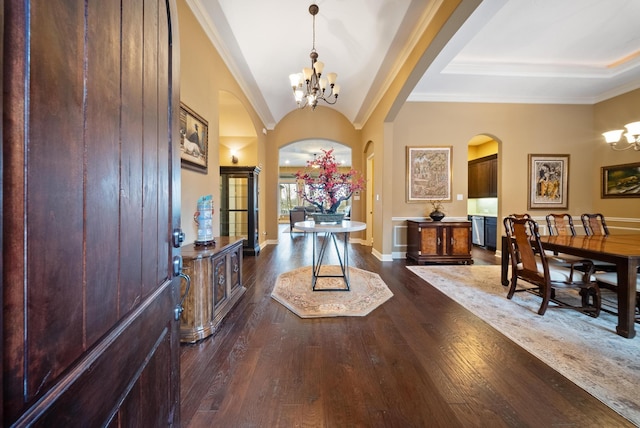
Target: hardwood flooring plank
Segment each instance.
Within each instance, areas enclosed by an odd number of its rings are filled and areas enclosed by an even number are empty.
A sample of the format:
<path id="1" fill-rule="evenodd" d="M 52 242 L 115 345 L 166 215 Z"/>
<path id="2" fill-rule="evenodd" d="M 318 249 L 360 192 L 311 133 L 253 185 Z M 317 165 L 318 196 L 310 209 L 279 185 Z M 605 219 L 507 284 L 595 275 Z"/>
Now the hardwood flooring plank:
<path id="1" fill-rule="evenodd" d="M 405 261 L 381 262 L 372 255 L 370 246 L 349 245 L 349 255 L 352 266 L 378 273 L 395 295 L 366 317 L 301 319 L 269 296 L 279 274 L 311 263 L 312 235 L 280 233 L 278 245 L 266 246 L 258 256 L 243 258 L 243 281 L 248 290 L 212 336 L 194 345 L 183 345 L 181 352 L 181 405 L 182 425 L 188 427 L 222 426 L 227 427 L 336 427 L 351 426 L 374 427 L 486 427 L 556 426 L 571 427 L 633 426 L 620 416 L 407 269 Z M 492 253 L 473 248 L 475 264 L 500 264 Z"/>

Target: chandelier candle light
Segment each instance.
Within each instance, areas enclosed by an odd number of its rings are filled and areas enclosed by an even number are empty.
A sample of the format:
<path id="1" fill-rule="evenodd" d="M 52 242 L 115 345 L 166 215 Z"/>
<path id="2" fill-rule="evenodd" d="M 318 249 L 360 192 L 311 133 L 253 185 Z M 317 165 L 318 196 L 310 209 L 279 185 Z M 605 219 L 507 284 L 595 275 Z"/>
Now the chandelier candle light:
<path id="1" fill-rule="evenodd" d="M 337 73 L 327 73 L 326 77 L 322 77 L 324 67 L 324 63 L 318 61 L 318 54 L 315 48 L 315 17 L 319 11 L 319 7 L 315 4 L 309 5 L 309 12 L 313 18 L 313 30 L 312 49 L 310 54 L 311 62 L 311 67 L 304 67 L 302 73 L 292 74 L 289 76 L 295 99 L 299 108 L 304 108 L 309 104 L 313 110 L 318 105 L 318 100 L 322 100 L 329 104 L 336 104 L 341 85 L 335 84 Z"/>
<path id="2" fill-rule="evenodd" d="M 625 124 L 627 131 L 619 129 L 606 132 L 602 134 L 605 138 L 605 140 L 613 150 L 626 150 L 632 148 L 637 151 L 640 151 L 640 121 Z M 619 145 L 622 140 L 623 132 L 626 139 L 626 145 L 623 146 Z"/>

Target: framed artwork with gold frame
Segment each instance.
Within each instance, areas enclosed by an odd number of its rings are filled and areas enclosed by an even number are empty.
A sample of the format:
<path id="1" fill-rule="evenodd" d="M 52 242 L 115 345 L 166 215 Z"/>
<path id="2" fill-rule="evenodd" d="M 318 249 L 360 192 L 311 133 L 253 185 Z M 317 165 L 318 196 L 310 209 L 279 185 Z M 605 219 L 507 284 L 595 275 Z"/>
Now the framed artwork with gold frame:
<path id="1" fill-rule="evenodd" d="M 601 198 L 640 198 L 640 162 L 633 163 L 601 167 Z"/>
<path id="2" fill-rule="evenodd" d="M 528 154 L 528 178 L 529 188 L 528 209 L 568 209 L 569 169 L 570 154 Z"/>
<path id="3" fill-rule="evenodd" d="M 412 203 L 431 201 L 450 201 L 452 197 L 452 146 L 426 146 L 424 147 L 407 147 L 406 156 L 407 163 L 406 168 L 407 176 L 406 180 L 407 186 L 407 202 Z"/>

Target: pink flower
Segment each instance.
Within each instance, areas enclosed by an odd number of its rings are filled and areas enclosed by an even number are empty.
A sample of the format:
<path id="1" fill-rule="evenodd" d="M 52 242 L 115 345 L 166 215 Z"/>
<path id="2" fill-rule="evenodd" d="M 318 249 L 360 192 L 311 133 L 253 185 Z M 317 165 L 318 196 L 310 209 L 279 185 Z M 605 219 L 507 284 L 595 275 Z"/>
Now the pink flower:
<path id="1" fill-rule="evenodd" d="M 364 189 L 365 180 L 356 170 L 351 169 L 347 172 L 341 172 L 333 154 L 333 149 L 329 150 L 322 150 L 324 154 L 316 159 L 307 162 L 307 171 L 298 171 L 295 175 L 297 179 L 303 181 L 304 185 L 299 188 L 298 193 L 300 197 L 318 208 L 324 213 L 335 213 L 341 202 L 347 200 L 352 196 L 354 192 Z"/>

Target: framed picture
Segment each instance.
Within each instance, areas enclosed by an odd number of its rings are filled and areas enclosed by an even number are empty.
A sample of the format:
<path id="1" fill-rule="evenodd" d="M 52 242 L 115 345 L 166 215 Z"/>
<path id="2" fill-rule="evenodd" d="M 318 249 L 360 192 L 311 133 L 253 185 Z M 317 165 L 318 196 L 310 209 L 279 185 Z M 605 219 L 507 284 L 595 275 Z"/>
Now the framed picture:
<path id="1" fill-rule="evenodd" d="M 601 194 L 602 198 L 640 198 L 640 163 L 632 163 L 628 164 L 601 167 Z"/>
<path id="2" fill-rule="evenodd" d="M 205 173 L 207 173 L 208 165 L 208 122 L 184 104 L 180 103 L 180 142 L 181 164 L 183 167 Z"/>
<path id="3" fill-rule="evenodd" d="M 452 177 L 452 146 L 446 147 L 407 147 L 407 202 L 442 201 L 451 201 Z"/>
<path id="4" fill-rule="evenodd" d="M 569 163 L 570 155 L 566 154 L 529 154 L 528 158 L 529 162 L 528 170 L 529 192 L 528 209 L 568 209 L 568 191 Z"/>

